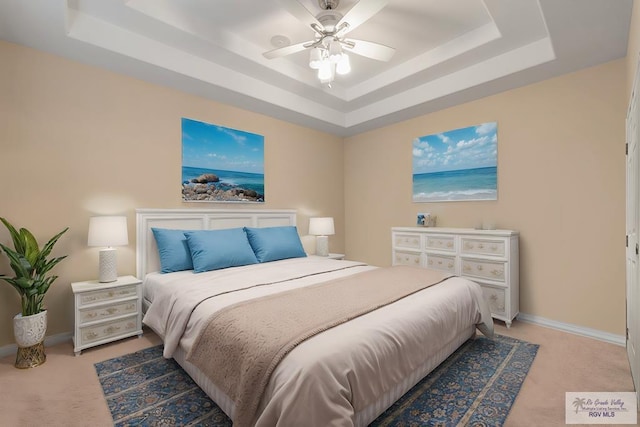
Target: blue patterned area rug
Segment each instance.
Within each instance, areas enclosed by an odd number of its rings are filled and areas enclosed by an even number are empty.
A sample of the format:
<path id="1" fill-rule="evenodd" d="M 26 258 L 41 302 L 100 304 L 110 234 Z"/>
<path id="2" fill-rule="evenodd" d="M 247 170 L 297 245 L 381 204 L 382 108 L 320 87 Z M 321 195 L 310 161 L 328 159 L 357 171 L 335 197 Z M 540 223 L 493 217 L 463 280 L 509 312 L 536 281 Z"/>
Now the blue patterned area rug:
<path id="1" fill-rule="evenodd" d="M 493 341 L 480 336 L 467 342 L 436 369 L 407 393 L 370 425 L 375 427 L 388 426 L 502 426 L 536 355 L 539 346 L 504 336 L 497 335 Z M 181 368 L 176 362 L 162 358 L 162 346 L 157 346 L 120 357 L 97 363 L 95 367 L 114 421 L 115 426 L 231 426 L 231 421 L 202 391 Z"/>

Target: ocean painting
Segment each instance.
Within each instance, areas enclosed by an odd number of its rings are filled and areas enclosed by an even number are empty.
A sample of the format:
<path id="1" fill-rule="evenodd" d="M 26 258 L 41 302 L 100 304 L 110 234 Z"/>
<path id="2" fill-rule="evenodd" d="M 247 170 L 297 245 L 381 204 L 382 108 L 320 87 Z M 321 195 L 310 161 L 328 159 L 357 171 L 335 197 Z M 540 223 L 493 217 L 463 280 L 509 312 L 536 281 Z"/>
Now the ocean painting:
<path id="1" fill-rule="evenodd" d="M 254 202 L 261 203 L 265 202 L 264 179 L 264 136 L 256 134 L 183 118 L 182 123 L 182 200 L 186 202 Z"/>
<path id="2" fill-rule="evenodd" d="M 416 138 L 413 142 L 413 202 L 463 201 L 478 200 L 497 200 L 497 122 L 489 122 L 483 124 Z"/>

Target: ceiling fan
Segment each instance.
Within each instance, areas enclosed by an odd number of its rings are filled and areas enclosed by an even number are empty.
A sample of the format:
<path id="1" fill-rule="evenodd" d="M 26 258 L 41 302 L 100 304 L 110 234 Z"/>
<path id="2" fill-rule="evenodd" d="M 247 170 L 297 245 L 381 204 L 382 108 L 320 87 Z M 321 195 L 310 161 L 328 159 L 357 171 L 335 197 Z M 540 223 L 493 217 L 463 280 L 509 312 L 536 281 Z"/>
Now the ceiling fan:
<path id="1" fill-rule="evenodd" d="M 339 71 L 349 70 L 348 57 L 344 52 L 352 52 L 361 56 L 381 61 L 389 61 L 395 52 L 395 49 L 375 42 L 346 38 L 347 33 L 353 30 L 376 14 L 386 5 L 388 0 L 361 0 L 347 12 L 343 15 L 335 10 L 339 4 L 339 0 L 317 0 L 319 5 L 324 10 L 316 16 L 312 15 L 298 0 L 278 0 L 290 13 L 312 29 L 315 34 L 313 39 L 299 43 L 274 49 L 263 53 L 266 58 L 270 59 L 277 58 L 296 53 L 307 49 L 311 50 L 309 67 L 319 70 L 319 77 L 322 82 L 329 82 L 333 81 L 333 75 L 329 76 L 325 73 L 323 79 L 323 59 L 325 66 L 329 59 L 338 66 L 333 66 L 333 71 L 337 70 L 339 74 L 344 74 Z"/>

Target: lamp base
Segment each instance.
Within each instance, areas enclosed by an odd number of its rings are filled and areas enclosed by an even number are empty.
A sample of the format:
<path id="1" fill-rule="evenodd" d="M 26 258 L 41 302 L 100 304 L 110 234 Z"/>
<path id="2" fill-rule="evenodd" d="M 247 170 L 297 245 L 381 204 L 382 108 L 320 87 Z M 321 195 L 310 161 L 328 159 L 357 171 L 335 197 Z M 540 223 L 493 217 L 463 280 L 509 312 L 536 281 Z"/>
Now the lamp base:
<path id="1" fill-rule="evenodd" d="M 328 240 L 328 236 L 317 236 L 316 239 L 316 255 L 321 256 L 327 257 L 329 254 Z"/>
<path id="2" fill-rule="evenodd" d="M 100 250 L 99 255 L 99 282 L 104 283 L 113 282 L 117 280 L 117 253 L 115 248 L 106 248 Z"/>

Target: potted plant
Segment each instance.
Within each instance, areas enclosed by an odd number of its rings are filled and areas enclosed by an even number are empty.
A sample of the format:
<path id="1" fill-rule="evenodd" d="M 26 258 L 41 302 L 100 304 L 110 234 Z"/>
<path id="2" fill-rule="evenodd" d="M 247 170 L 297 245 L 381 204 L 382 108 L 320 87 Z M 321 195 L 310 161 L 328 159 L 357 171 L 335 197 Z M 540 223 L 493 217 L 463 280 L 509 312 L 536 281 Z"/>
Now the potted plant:
<path id="1" fill-rule="evenodd" d="M 21 227 L 19 231 L 4 218 L 0 220 L 8 230 L 13 242 L 14 249 L 0 243 L 0 247 L 7 256 L 15 276 L 11 278 L 0 274 L 0 278 L 12 286 L 20 294 L 22 311 L 14 317 L 14 334 L 18 348 L 15 366 L 19 368 L 28 368 L 37 366 L 43 363 L 47 359 L 44 350 L 44 338 L 47 322 L 46 311 L 43 307 L 43 300 L 47 291 L 58 276 L 47 274 L 66 256 L 48 258 L 56 242 L 67 231 L 69 227 L 52 237 L 41 249 L 33 235 L 29 230 Z"/>

